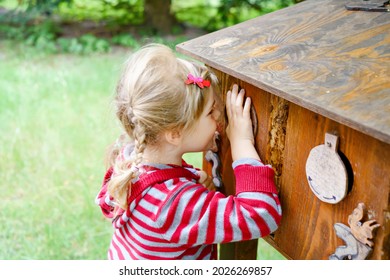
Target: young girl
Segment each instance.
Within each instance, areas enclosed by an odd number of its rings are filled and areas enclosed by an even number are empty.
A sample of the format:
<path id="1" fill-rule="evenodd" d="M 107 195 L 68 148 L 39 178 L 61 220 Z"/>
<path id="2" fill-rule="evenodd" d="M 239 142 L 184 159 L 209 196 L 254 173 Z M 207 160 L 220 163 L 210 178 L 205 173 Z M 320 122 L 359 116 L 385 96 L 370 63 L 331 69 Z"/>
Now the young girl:
<path id="1" fill-rule="evenodd" d="M 217 120 L 221 113 L 216 104 L 217 79 L 208 69 L 176 57 L 170 49 L 162 45 L 148 45 L 132 55 L 128 61 L 118 85 L 115 99 L 117 116 L 121 122 L 129 140 L 119 151 L 114 149 L 113 155 L 115 159 L 105 175 L 102 188 L 96 199 L 106 217 L 111 218 L 115 229 L 108 253 L 108 259 L 217 259 L 217 243 L 254 239 L 265 236 L 277 229 L 281 216 L 281 209 L 274 183 L 274 171 L 268 166 L 263 165 L 255 148 L 250 116 L 250 98 L 245 99 L 243 89 L 239 92 L 236 84 L 227 94 L 226 109 L 229 124 L 227 130 L 234 162 L 233 166 L 236 179 L 236 195 L 228 196 L 205 187 L 208 181 L 202 172 L 186 164 L 182 159 L 183 153 L 204 151 L 210 148 L 217 128 Z M 120 142 L 127 142 L 122 136 Z"/>

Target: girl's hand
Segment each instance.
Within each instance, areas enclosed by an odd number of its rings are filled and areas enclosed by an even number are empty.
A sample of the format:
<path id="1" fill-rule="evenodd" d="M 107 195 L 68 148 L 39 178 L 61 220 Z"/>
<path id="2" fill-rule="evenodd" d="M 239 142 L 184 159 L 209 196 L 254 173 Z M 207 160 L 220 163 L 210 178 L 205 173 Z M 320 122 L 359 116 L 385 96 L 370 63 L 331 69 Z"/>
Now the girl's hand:
<path id="1" fill-rule="evenodd" d="M 250 98 L 245 98 L 245 103 L 244 100 L 245 92 L 243 88 L 238 93 L 238 85 L 234 84 L 232 90 L 227 92 L 226 107 L 228 121 L 228 125 L 226 132 L 231 144 L 232 156 L 234 161 L 241 158 L 252 158 L 260 160 L 259 156 L 254 146 L 254 137 L 252 128 L 252 124 L 250 116 L 251 100 Z"/>
<path id="2" fill-rule="evenodd" d="M 199 183 L 203 185 L 210 191 L 215 191 L 216 189 L 214 183 L 213 185 L 212 177 L 208 175 L 205 171 L 202 170 L 198 172 L 199 177 L 200 175 Z"/>

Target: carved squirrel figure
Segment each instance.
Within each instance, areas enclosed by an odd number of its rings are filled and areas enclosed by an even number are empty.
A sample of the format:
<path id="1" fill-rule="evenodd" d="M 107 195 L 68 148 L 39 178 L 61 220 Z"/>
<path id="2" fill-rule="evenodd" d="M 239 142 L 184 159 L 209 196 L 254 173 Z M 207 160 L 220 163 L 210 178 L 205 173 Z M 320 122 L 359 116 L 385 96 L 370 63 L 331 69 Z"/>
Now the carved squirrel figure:
<path id="1" fill-rule="evenodd" d="M 375 224 L 377 220 L 370 220 L 363 223 L 361 221 L 364 216 L 365 207 L 364 203 L 359 203 L 358 205 L 348 217 L 348 223 L 350 228 L 345 225 L 341 223 L 336 223 L 334 227 L 337 236 L 342 239 L 345 243 L 345 245 L 337 247 L 334 254 L 330 255 L 329 259 L 334 260 L 342 260 L 346 259 L 353 260 L 362 260 L 366 259 L 373 249 L 371 247 L 375 244 L 370 240 L 368 240 L 373 238 L 373 230 L 381 225 Z"/>
<path id="2" fill-rule="evenodd" d="M 348 223 L 351 229 L 351 231 L 355 238 L 360 241 L 360 242 L 369 246 L 371 247 L 375 244 L 370 240 L 368 240 L 373 238 L 373 230 L 380 226 L 379 224 L 376 224 L 376 220 L 370 220 L 363 223 L 360 221 L 363 219 L 365 207 L 364 203 L 359 203 L 357 207 L 353 210 L 352 214 L 348 216 Z"/>

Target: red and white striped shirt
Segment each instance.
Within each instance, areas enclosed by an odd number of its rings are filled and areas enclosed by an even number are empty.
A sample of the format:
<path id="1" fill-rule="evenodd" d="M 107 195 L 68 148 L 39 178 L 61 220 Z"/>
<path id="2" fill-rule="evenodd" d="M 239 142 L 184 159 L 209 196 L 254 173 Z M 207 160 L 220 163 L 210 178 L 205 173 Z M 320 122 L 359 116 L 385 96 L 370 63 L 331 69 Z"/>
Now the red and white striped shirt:
<path id="1" fill-rule="evenodd" d="M 100 205 L 103 213 L 106 217 L 113 218 L 114 232 L 108 252 L 108 259 L 217 259 L 216 243 L 221 243 L 253 239 L 266 236 L 277 229 L 281 219 L 281 208 L 274 182 L 274 173 L 272 168 L 254 160 L 248 160 L 246 164 L 234 164 L 234 171 L 236 179 L 236 195 L 227 196 L 217 191 L 210 191 L 197 182 L 199 178 L 195 170 L 187 165 L 180 166 L 168 165 L 143 166 L 143 171 L 137 180 L 133 183 L 129 200 L 129 207 L 118 216 L 113 217 L 114 204 L 112 199 L 107 192 L 107 183 L 110 179 L 112 174 L 112 168 L 107 171 L 102 188 L 96 199 L 96 203 Z"/>

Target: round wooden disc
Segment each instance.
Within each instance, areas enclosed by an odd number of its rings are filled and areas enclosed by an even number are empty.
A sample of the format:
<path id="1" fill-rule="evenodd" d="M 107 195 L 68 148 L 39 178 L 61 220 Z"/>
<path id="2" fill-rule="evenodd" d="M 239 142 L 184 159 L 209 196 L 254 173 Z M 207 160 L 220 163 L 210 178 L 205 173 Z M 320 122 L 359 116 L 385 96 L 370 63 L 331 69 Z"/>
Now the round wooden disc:
<path id="1" fill-rule="evenodd" d="M 330 143 L 323 145 L 319 145 L 312 149 L 306 163 L 306 174 L 309 185 L 314 194 L 322 201 L 333 204 L 340 202 L 347 194 L 348 186 L 348 179 L 346 169 L 344 164 L 334 147 L 332 147 Z"/>

